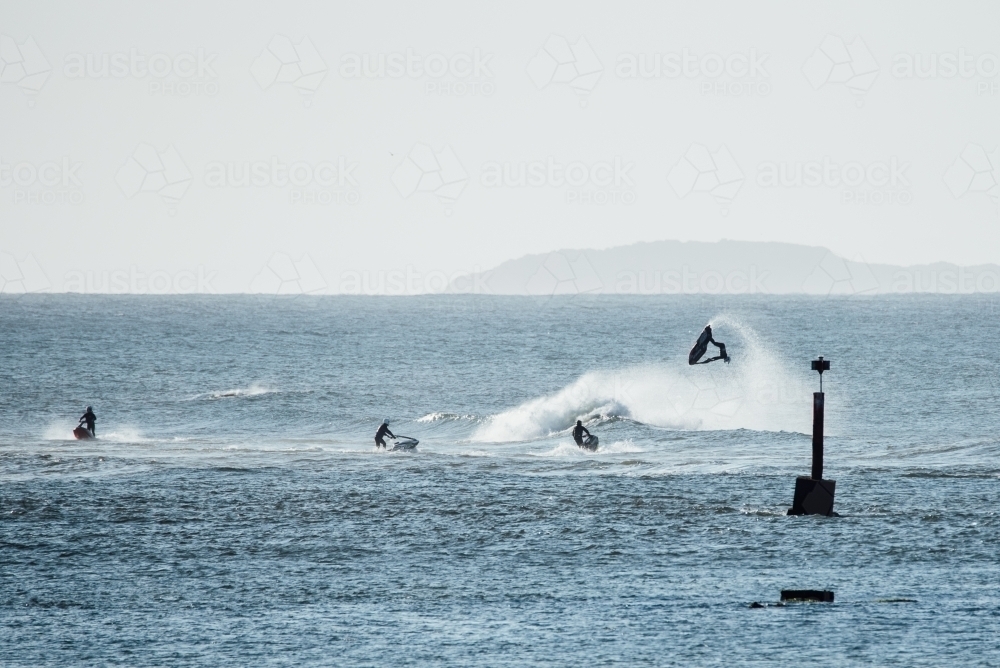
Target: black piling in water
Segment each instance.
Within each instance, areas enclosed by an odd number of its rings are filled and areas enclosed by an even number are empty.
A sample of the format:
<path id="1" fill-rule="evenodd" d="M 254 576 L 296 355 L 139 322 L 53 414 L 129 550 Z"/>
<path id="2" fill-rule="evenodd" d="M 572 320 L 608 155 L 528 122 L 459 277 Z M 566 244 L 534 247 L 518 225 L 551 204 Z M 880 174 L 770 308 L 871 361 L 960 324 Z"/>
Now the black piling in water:
<path id="1" fill-rule="evenodd" d="M 826 590 L 781 590 L 781 598 L 779 603 L 771 604 L 756 602 L 752 602 L 748 607 L 752 609 L 761 609 L 774 606 L 781 607 L 787 603 L 804 602 L 834 602 L 834 592 Z"/>
<path id="2" fill-rule="evenodd" d="M 811 477 L 815 480 L 821 480 L 823 475 L 823 442 L 825 395 L 823 392 L 817 392 L 813 394 L 814 399 L 813 408 L 812 464 Z"/>
<path id="3" fill-rule="evenodd" d="M 834 602 L 834 592 L 823 590 L 781 590 L 781 602 L 792 601 Z"/>
<path id="4" fill-rule="evenodd" d="M 821 356 L 816 360 L 812 361 L 811 368 L 820 373 L 820 392 L 814 393 L 813 412 L 812 462 L 811 477 L 797 477 L 792 509 L 787 510 L 789 515 L 819 514 L 829 516 L 833 514 L 833 509 L 836 481 L 823 479 L 824 451 L 823 443 L 825 396 L 822 390 L 822 373 L 830 368 L 830 362 Z"/>

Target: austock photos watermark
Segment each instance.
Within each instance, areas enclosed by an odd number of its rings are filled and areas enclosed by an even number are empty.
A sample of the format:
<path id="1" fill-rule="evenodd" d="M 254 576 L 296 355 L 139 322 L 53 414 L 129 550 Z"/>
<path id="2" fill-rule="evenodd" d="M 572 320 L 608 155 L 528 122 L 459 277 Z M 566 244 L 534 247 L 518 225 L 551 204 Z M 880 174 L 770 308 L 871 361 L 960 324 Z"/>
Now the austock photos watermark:
<path id="1" fill-rule="evenodd" d="M 744 182 L 744 174 L 726 146 L 721 144 L 714 152 L 703 144 L 693 143 L 669 172 L 667 179 L 677 196 L 683 198 L 693 193 L 704 193 L 713 197 L 721 207 L 722 214 L 727 216 L 730 205 Z"/>
<path id="2" fill-rule="evenodd" d="M 422 81 L 424 92 L 429 95 L 448 96 L 492 96 L 495 92 L 494 74 L 491 63 L 494 55 L 476 47 L 470 52 L 438 53 L 420 54 L 413 48 L 407 48 L 403 51 L 368 53 L 347 53 L 340 56 L 339 76 L 346 79 L 405 79 Z"/>
<path id="3" fill-rule="evenodd" d="M 0 251 L 0 295 L 21 295 L 48 291 L 52 287 L 47 275 L 35 257 L 29 254 L 19 259 L 13 254 Z"/>
<path id="4" fill-rule="evenodd" d="M 312 295 L 327 294 L 328 284 L 311 257 L 307 253 L 296 259 L 287 253 L 277 252 L 272 255 L 261 269 L 253 276 L 248 291 L 253 294 L 281 296 L 294 295 Z"/>
<path id="5" fill-rule="evenodd" d="M 470 271 L 417 270 L 412 264 L 399 269 L 365 270 L 348 270 L 340 272 L 332 284 L 328 282 L 310 255 L 306 253 L 297 258 L 287 253 L 279 252 L 272 255 L 264 266 L 252 278 L 249 288 L 249 293 L 267 295 L 315 295 L 332 294 L 366 296 L 404 296 L 444 294 L 472 294 L 479 295 L 492 294 L 487 282 L 490 273 L 484 273 L 477 267 Z"/>
<path id="6" fill-rule="evenodd" d="M 68 79 L 107 80 L 114 79 L 119 80 L 130 79 L 144 82 L 150 95 L 185 97 L 196 96 L 215 96 L 219 91 L 218 75 L 212 66 L 219 54 L 205 52 L 203 48 L 175 53 L 146 53 L 136 48 L 131 48 L 127 51 L 88 53 L 69 53 L 64 58 L 63 75 Z"/>
<path id="7" fill-rule="evenodd" d="M 586 252 L 573 253 L 563 252 L 552 252 L 547 254 L 535 271 L 525 282 L 523 292 L 529 296 L 545 298 L 568 295 L 593 294 L 604 292 L 606 287 L 603 281 L 591 262 Z"/>
<path id="8" fill-rule="evenodd" d="M 356 204 L 361 200 L 356 177 L 358 163 L 343 156 L 317 161 L 291 161 L 275 156 L 266 159 L 252 160 L 217 160 L 206 163 L 203 172 L 203 184 L 210 189 L 278 190 L 287 193 L 288 202 L 293 205 L 319 205 Z M 192 173 L 174 145 L 170 144 L 162 150 L 150 144 L 140 144 L 115 175 L 115 180 L 123 194 L 130 199 L 144 193 L 155 193 L 168 205 L 175 206 L 183 197 L 193 181 Z M 177 209 L 171 208 L 169 213 L 175 213 Z"/>
<path id="9" fill-rule="evenodd" d="M 33 38 L 29 36 L 25 38 L 20 42 L 11 35 L 0 33 L 0 85 L 7 84 L 16 86 L 22 91 L 30 95 L 35 95 L 42 89 L 51 73 L 52 67 Z"/>
<path id="10" fill-rule="evenodd" d="M 945 172 L 944 179 L 946 185 L 956 199 L 969 194 L 982 193 L 988 196 L 998 208 L 996 212 L 1000 213 L 1000 147 L 994 147 L 991 151 L 982 145 L 969 143 Z"/>
<path id="11" fill-rule="evenodd" d="M 817 160 L 793 161 L 764 161 L 757 166 L 756 185 L 762 188 L 823 188 L 839 191 L 842 204 L 868 205 L 909 204 L 914 199 L 906 173 L 911 164 L 893 156 L 885 160 L 838 162 L 826 156 Z"/>
<path id="12" fill-rule="evenodd" d="M 490 276 L 489 272 L 483 273 L 477 266 L 470 271 L 460 270 L 447 272 L 442 270 L 421 271 L 416 269 L 410 264 L 401 269 L 369 271 L 345 271 L 340 274 L 337 291 L 341 294 L 352 295 L 370 295 L 393 296 L 439 294 L 485 295 L 493 294 L 487 282 Z"/>
<path id="13" fill-rule="evenodd" d="M 892 58 L 891 74 L 895 79 L 910 80 L 956 80 L 974 83 L 977 94 L 981 96 L 997 96 L 1000 92 L 1000 81 L 997 76 L 1000 72 L 1000 57 L 992 52 L 978 52 L 961 47 L 953 51 L 905 53 L 895 53 Z"/>
<path id="14" fill-rule="evenodd" d="M 674 51 L 628 52 L 617 55 L 614 71 L 617 78 L 629 80 L 696 81 L 701 94 L 707 96 L 752 97 L 767 96 L 771 91 L 770 76 L 766 68 L 769 55 L 754 48 L 729 53 L 699 52 L 687 47 Z"/>
<path id="15" fill-rule="evenodd" d="M 609 159 L 590 162 L 584 161 L 561 161 L 550 156 L 543 160 L 523 161 L 491 161 L 483 164 L 480 173 L 480 185 L 485 188 L 548 188 L 565 192 L 565 203 L 582 205 L 631 204 L 636 202 L 635 185 L 630 173 L 635 164 L 615 155 Z"/>
<path id="16" fill-rule="evenodd" d="M 216 271 L 199 266 L 192 270 L 170 271 L 161 270 L 141 271 L 137 265 L 130 265 L 127 269 L 101 270 L 71 270 L 65 273 L 63 279 L 63 291 L 67 292 L 87 294 L 131 294 L 140 295 L 151 294 L 155 295 L 176 294 L 212 294 L 216 292 L 213 283 L 217 275 Z"/>
<path id="17" fill-rule="evenodd" d="M 392 174 L 391 179 L 399 194 L 407 199 L 420 193 L 435 196 L 445 207 L 445 215 L 450 215 L 454 204 L 464 189 L 468 181 L 468 174 L 457 156 L 450 146 L 446 145 L 437 150 L 427 144 L 418 142 L 397 164 Z"/>
<path id="18" fill-rule="evenodd" d="M 715 270 L 693 270 L 687 265 L 683 265 L 679 270 L 643 270 L 633 271 L 627 270 L 618 272 L 615 278 L 614 293 L 619 294 L 631 294 L 654 295 L 658 294 L 679 295 L 707 294 L 712 295 L 771 294 L 765 283 L 771 272 L 759 269 L 755 266 L 723 272 Z"/>
<path id="19" fill-rule="evenodd" d="M 267 90 L 276 85 L 286 84 L 295 88 L 304 96 L 303 101 L 305 107 L 311 106 L 311 96 L 315 94 L 326 75 L 328 70 L 326 63 L 312 42 L 308 37 L 301 37 L 297 43 L 285 35 L 275 35 L 252 63 L 250 69 L 251 75 L 262 89 Z"/>
<path id="20" fill-rule="evenodd" d="M 636 201 L 635 184 L 630 173 L 635 164 L 619 156 L 611 156 L 608 160 L 588 161 L 564 161 L 550 156 L 544 159 L 511 161 L 487 161 L 481 165 L 478 181 L 481 187 L 489 189 L 501 188 L 550 189 L 563 192 L 566 204 L 577 205 L 631 204 Z M 401 196 L 408 198 L 422 192 L 435 195 L 442 203 L 451 206 L 463 191 L 469 179 L 468 173 L 451 146 L 445 146 L 439 151 L 419 142 L 397 165 L 391 178 Z"/>
<path id="21" fill-rule="evenodd" d="M 784 272 L 755 266 L 729 270 L 695 269 L 685 265 L 678 269 L 618 271 L 613 288 L 614 294 L 665 295 L 743 295 L 789 293 L 822 296 L 856 296 L 920 294 L 963 295 L 1000 293 L 1000 269 L 994 266 L 937 268 L 933 267 L 891 268 L 876 271 L 864 261 L 848 261 L 828 253 L 809 274 L 795 282 L 792 275 L 778 276 Z"/>
<path id="22" fill-rule="evenodd" d="M 978 96 L 1000 96 L 1000 56 L 993 52 L 960 47 L 955 49 L 927 52 L 897 52 L 890 57 L 889 75 L 896 80 L 953 80 L 973 83 Z M 834 35 L 827 35 L 803 66 L 803 72 L 814 88 L 818 89 L 830 84 L 842 84 L 856 96 L 858 107 L 863 104 L 863 96 L 873 85 L 880 71 L 877 60 L 860 35 L 847 39 Z"/>
<path id="23" fill-rule="evenodd" d="M 603 73 L 603 64 L 585 37 L 581 36 L 572 42 L 564 36 L 552 34 L 529 62 L 526 69 L 529 77 L 539 90 L 566 85 L 578 95 L 580 106 L 586 107 L 587 103 L 586 97 L 595 88 Z"/>
<path id="24" fill-rule="evenodd" d="M 1000 292 L 1000 272 L 996 268 L 982 267 L 965 267 L 960 266 L 953 268 L 916 268 L 893 271 L 889 292 L 896 294 L 923 293 L 949 295 L 993 294 Z"/>
<path id="25" fill-rule="evenodd" d="M 0 187 L 11 194 L 13 204 L 36 205 L 80 205 L 84 200 L 83 184 L 81 180 L 82 163 L 67 156 L 37 162 L 19 160 L 15 162 L 8 162 L 0 155 Z"/>
<path id="26" fill-rule="evenodd" d="M 802 71 L 811 86 L 816 90 L 830 86 L 844 86 L 855 98 L 856 106 L 861 107 L 864 103 L 864 96 L 874 83 L 880 71 L 878 62 L 861 37 L 856 36 L 846 39 L 836 35 L 826 35 L 817 47 L 803 64 Z"/>
<path id="27" fill-rule="evenodd" d="M 151 144 L 142 143 L 138 145 L 115 174 L 115 181 L 124 196 L 129 199 L 141 194 L 156 194 L 170 207 L 168 211 L 172 215 L 177 212 L 175 206 L 184 195 L 191 184 L 193 177 L 186 164 L 173 144 L 168 145 L 162 150 Z"/>
<path id="28" fill-rule="evenodd" d="M 236 161 L 213 161 L 206 164 L 204 172 L 204 184 L 210 188 L 252 189 L 257 190 L 275 189 L 287 192 L 288 202 L 293 205 L 318 205 L 359 204 L 360 196 L 356 174 L 358 163 L 341 156 L 329 160 L 311 161 L 289 161 L 273 156 L 268 159 Z"/>

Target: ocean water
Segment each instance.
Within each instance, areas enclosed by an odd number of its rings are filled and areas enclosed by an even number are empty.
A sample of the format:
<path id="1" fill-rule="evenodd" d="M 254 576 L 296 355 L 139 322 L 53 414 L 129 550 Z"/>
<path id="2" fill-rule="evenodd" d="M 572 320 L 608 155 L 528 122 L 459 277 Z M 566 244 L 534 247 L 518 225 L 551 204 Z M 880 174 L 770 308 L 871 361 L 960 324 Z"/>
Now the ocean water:
<path id="1" fill-rule="evenodd" d="M 0 665 L 575 665 L 1000 665 L 1000 361 L 999 299 L 994 296 L 906 296 L 875 298 L 726 297 L 374 298 L 28 296 L 0 299 Z M 824 379 L 827 408 L 826 477 L 837 479 L 836 517 L 787 517 L 796 476 L 810 472 L 811 398 L 819 380 L 808 364 L 819 354 L 833 361 Z M 687 350 L 708 321 L 733 356 L 732 364 L 686 365 Z M 375 452 L 372 433 L 386 416 L 394 432 L 421 439 L 415 452 Z M 836 603 L 773 605 L 785 588 L 834 589 Z M 70 431 L 88 403 L 98 415 L 96 442 L 73 441 Z M 602 440 L 596 453 L 578 450 L 568 432 L 578 417 Z"/>

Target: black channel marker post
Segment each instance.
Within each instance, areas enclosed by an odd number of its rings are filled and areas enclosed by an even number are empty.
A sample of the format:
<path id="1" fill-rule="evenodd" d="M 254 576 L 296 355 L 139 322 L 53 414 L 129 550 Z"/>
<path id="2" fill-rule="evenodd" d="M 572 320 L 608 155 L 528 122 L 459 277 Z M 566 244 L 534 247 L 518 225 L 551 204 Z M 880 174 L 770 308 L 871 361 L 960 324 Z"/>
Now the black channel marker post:
<path id="1" fill-rule="evenodd" d="M 820 392 L 813 393 L 813 419 L 812 462 L 811 477 L 797 477 L 792 509 L 788 510 L 789 515 L 819 514 L 828 516 L 833 515 L 833 509 L 836 481 L 823 479 L 823 454 L 824 402 L 825 396 L 822 390 L 822 373 L 830 369 L 830 361 L 821 357 L 811 362 L 811 369 L 820 373 Z"/>

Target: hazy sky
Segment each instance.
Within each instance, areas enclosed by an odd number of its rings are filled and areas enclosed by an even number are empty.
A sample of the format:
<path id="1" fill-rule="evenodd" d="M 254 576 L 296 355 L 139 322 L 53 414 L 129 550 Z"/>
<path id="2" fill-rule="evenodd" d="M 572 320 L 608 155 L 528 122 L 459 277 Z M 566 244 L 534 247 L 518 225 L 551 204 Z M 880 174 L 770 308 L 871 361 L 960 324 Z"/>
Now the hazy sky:
<path id="1" fill-rule="evenodd" d="M 50 3 L 0 2 L 0 277 L 32 289 L 141 292 L 151 275 L 157 291 L 267 291 L 291 276 L 302 291 L 335 292 L 347 273 L 386 270 L 445 273 L 488 268 L 515 256 L 564 248 L 605 248 L 639 241 L 742 239 L 823 245 L 850 259 L 906 264 L 943 260 L 964 264 L 1000 261 L 997 182 L 1000 178 L 1000 5 L 993 3 L 671 3 L 506 2 L 473 8 L 467 3 L 324 3 L 290 2 Z"/>

